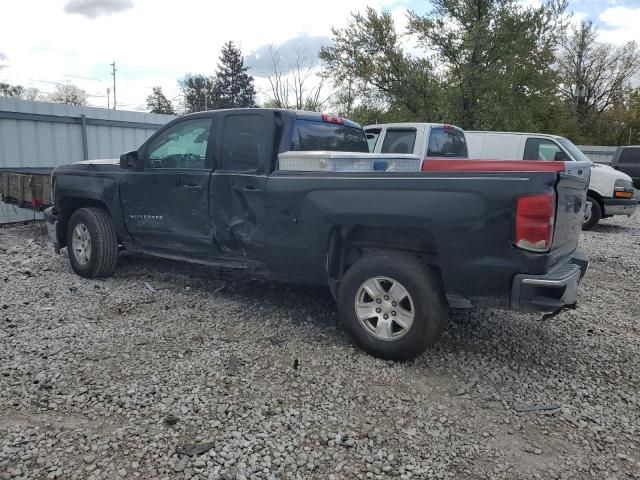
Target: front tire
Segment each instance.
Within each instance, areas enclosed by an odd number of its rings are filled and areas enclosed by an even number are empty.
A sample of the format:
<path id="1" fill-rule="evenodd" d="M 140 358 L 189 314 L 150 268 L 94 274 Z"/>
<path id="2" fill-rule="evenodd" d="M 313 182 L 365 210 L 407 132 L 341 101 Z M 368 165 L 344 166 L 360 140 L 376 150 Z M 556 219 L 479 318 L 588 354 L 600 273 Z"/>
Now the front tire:
<path id="1" fill-rule="evenodd" d="M 67 246 L 69 261 L 74 272 L 82 277 L 89 278 L 105 277 L 111 275 L 116 266 L 118 253 L 118 243 L 115 231 L 110 216 L 104 209 L 92 208 L 80 208 L 73 213 L 70 219 L 67 232 Z"/>
<path id="2" fill-rule="evenodd" d="M 585 215 L 585 218 L 582 226 L 582 230 L 589 230 L 599 223 L 603 215 L 602 208 L 597 200 L 591 196 L 587 196 L 587 203 L 591 203 L 591 213 L 589 216 Z"/>
<path id="3" fill-rule="evenodd" d="M 363 257 L 350 267 L 341 280 L 338 297 L 338 311 L 343 325 L 355 343 L 374 356 L 392 360 L 409 360 L 416 357 L 438 338 L 448 322 L 448 308 L 438 276 L 414 256 L 395 252 L 381 252 Z"/>

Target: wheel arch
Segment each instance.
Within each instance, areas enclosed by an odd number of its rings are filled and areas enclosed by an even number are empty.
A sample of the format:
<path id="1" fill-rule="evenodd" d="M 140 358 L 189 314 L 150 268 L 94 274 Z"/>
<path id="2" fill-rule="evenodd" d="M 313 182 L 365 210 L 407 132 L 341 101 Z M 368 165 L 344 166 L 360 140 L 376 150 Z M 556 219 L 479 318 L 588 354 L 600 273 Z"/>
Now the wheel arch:
<path id="1" fill-rule="evenodd" d="M 441 283 L 442 281 L 437 245 L 434 238 L 428 230 L 412 227 L 374 226 L 368 225 L 339 225 L 333 227 L 329 233 L 327 261 L 327 269 L 328 281 L 332 294 L 336 299 L 340 281 L 345 273 L 357 260 L 368 254 L 379 251 L 391 251 L 408 253 L 418 258 L 435 271 Z"/>
<path id="2" fill-rule="evenodd" d="M 604 203 L 603 198 L 597 191 L 590 189 L 588 189 L 587 194 L 587 196 L 590 196 L 596 200 L 597 200 L 603 212 L 604 212 Z"/>
<path id="3" fill-rule="evenodd" d="M 60 198 L 58 202 L 59 222 L 59 239 L 61 248 L 67 246 L 67 231 L 69 222 L 74 212 L 81 208 L 99 208 L 106 211 L 110 215 L 112 215 L 106 203 L 100 200 L 96 199 L 80 197 L 66 196 Z"/>

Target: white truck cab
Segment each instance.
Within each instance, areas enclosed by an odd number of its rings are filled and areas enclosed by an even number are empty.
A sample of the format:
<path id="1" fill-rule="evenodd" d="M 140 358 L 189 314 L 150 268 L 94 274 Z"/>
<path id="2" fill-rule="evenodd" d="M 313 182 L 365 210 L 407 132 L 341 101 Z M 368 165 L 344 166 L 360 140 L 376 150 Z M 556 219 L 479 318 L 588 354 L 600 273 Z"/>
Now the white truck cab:
<path id="1" fill-rule="evenodd" d="M 451 125 L 439 123 L 392 123 L 388 124 L 369 125 L 364 127 L 370 153 L 407 154 L 417 155 L 422 159 L 429 157 L 460 158 L 468 158 L 467 145 L 464 131 L 458 127 Z"/>
<path id="2" fill-rule="evenodd" d="M 554 160 L 591 161 L 573 143 L 564 137 L 546 134 L 504 132 L 466 131 L 469 158 L 492 160 Z M 632 197 L 634 192 L 631 177 L 606 165 L 591 163 L 591 174 L 587 200 L 588 204 L 583 225 L 584 230 L 592 228 L 602 218 L 618 215 L 630 216 L 636 211 L 638 200 Z"/>

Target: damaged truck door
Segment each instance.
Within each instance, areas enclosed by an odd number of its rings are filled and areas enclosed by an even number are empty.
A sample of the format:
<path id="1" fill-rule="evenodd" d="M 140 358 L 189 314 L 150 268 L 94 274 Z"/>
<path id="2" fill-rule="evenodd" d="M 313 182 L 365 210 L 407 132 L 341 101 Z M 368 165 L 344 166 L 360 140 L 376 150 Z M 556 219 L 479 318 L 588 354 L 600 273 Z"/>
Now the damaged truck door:
<path id="1" fill-rule="evenodd" d="M 137 165 L 123 172 L 120 189 L 124 221 L 127 229 L 135 241 L 146 248 L 180 249 L 210 253 L 214 247 L 211 238 L 211 225 L 209 211 L 209 180 L 212 168 L 211 118 L 196 118 L 180 121 L 160 131 L 141 147 Z"/>
<path id="2" fill-rule="evenodd" d="M 269 168 L 273 154 L 274 132 L 274 116 L 260 109 L 230 111 L 218 117 L 217 144 L 215 159 L 215 171 L 211 177 L 210 198 L 215 239 L 223 254 L 233 257 L 249 257 L 254 260 L 263 261 L 263 255 L 265 203 L 264 196 Z"/>

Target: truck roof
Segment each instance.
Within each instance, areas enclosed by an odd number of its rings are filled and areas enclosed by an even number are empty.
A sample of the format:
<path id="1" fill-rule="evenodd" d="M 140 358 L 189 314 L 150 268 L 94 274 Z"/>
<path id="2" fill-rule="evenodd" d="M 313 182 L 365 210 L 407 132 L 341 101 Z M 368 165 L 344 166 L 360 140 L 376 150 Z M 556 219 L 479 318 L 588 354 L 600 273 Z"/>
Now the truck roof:
<path id="1" fill-rule="evenodd" d="M 288 116 L 292 116 L 301 119 L 308 120 L 323 121 L 325 116 L 328 116 L 339 119 L 346 126 L 350 127 L 361 128 L 359 124 L 346 118 L 324 113 L 311 111 L 274 108 L 232 108 L 228 109 L 209 110 L 187 114 L 179 118 L 196 118 L 209 117 L 221 113 L 225 113 L 237 111 L 244 111 L 248 110 L 277 112 Z"/>
<path id="2" fill-rule="evenodd" d="M 367 125 L 363 127 L 364 129 L 371 128 L 381 128 L 390 127 L 419 128 L 424 126 L 441 127 L 445 127 L 445 126 L 453 128 L 459 129 L 461 128 L 451 124 L 440 123 L 422 122 L 393 122 L 391 123 L 373 124 Z"/>
<path id="3" fill-rule="evenodd" d="M 539 133 L 515 132 L 493 131 L 470 131 L 468 130 L 464 132 L 467 134 L 477 134 L 510 135 L 515 135 L 532 136 L 546 138 L 550 138 L 554 139 L 565 138 L 558 135 Z"/>

